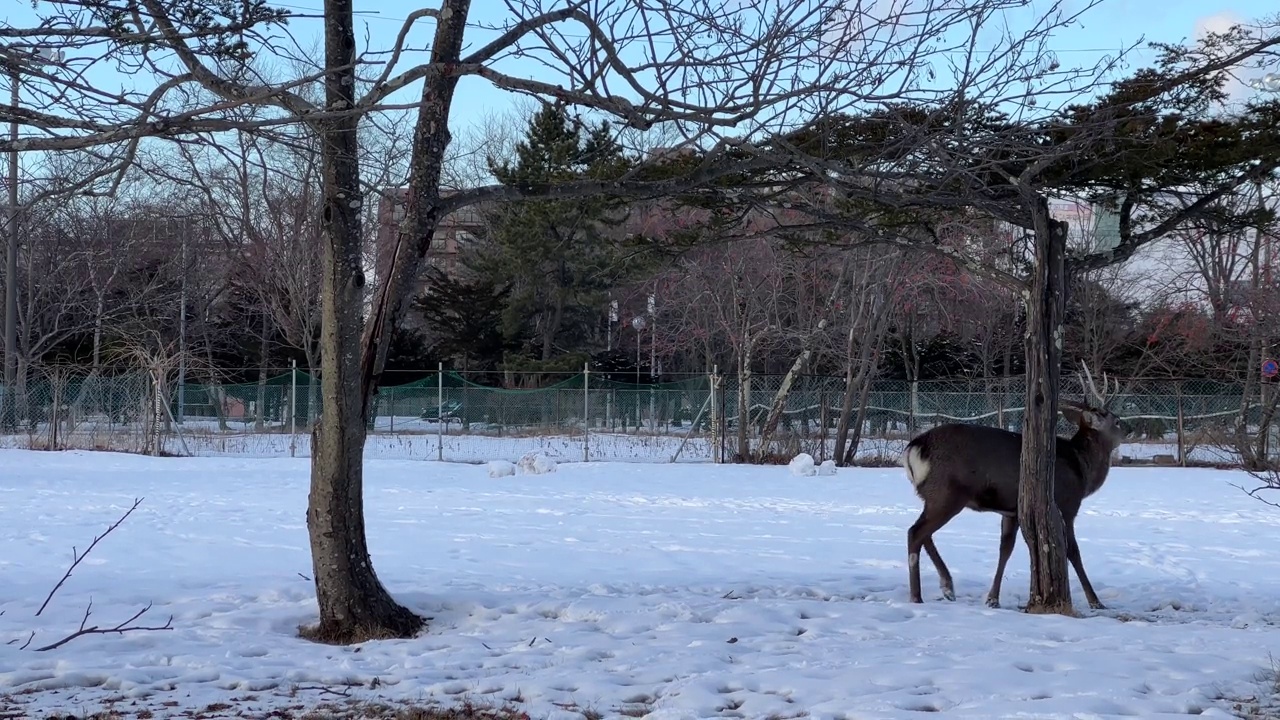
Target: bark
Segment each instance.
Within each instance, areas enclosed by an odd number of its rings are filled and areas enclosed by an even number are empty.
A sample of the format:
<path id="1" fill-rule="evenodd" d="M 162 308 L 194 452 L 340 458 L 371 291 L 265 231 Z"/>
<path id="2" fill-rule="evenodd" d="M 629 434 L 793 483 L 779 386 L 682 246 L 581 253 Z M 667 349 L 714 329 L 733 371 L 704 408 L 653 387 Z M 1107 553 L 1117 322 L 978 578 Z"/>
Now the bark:
<path id="1" fill-rule="evenodd" d="M 748 429 L 751 406 L 751 378 L 752 344 L 749 340 L 739 360 L 738 375 L 738 424 L 737 428 L 738 456 L 739 462 L 745 462 L 750 456 L 750 447 L 748 435 Z"/>
<path id="2" fill-rule="evenodd" d="M 99 292 L 96 299 L 94 328 L 92 344 L 92 370 L 95 374 L 101 367 L 101 352 L 103 332 L 103 317 L 105 310 L 105 302 L 104 293 Z"/>
<path id="3" fill-rule="evenodd" d="M 412 149 L 405 219 L 398 234 L 387 274 L 387 281 L 378 289 L 361 344 L 362 363 L 360 381 L 367 413 L 384 369 L 394 329 L 402 318 L 442 213 L 440 182 L 447 148 L 451 140 L 449 129 L 450 111 L 459 76 L 447 69 L 459 63 L 470 0 L 444 0 L 439 9 L 428 69 L 425 73 Z"/>
<path id="4" fill-rule="evenodd" d="M 262 309 L 262 317 L 260 331 L 260 361 L 256 399 L 255 428 L 256 432 L 262 432 L 265 426 L 266 392 L 268 373 L 269 347 L 269 331 L 268 318 L 265 305 Z"/>
<path id="5" fill-rule="evenodd" d="M 845 384 L 833 458 L 843 467 L 853 466 L 865 418 L 871 384 L 875 376 L 876 364 L 875 359 L 883 348 L 891 303 L 884 301 L 879 304 L 871 322 L 870 331 L 871 338 L 861 337 L 862 346 L 855 364 L 854 351 L 859 338 L 857 326 L 851 327 L 847 340 L 847 358 Z M 853 417 L 855 394 L 857 395 L 857 418 Z"/>
<path id="6" fill-rule="evenodd" d="M 541 360 L 548 361 L 552 358 L 554 348 L 554 342 L 563 321 L 565 305 L 565 289 L 558 286 L 555 290 L 555 300 L 552 306 L 547 325 L 543 333 Z M 544 318 L 548 315 L 544 312 Z"/>
<path id="7" fill-rule="evenodd" d="M 212 404 L 220 432 L 225 432 L 229 429 L 227 423 L 225 414 L 226 404 L 225 390 L 215 378 L 211 377 L 206 390 L 208 400 Z M 213 356 L 213 347 L 207 322 L 203 328 L 206 359 L 209 368 L 216 367 Z"/>
<path id="8" fill-rule="evenodd" d="M 1026 300 L 1028 313 L 1024 348 L 1026 356 L 1026 393 L 1021 455 L 1019 495 L 1019 520 L 1024 540 L 1030 551 L 1031 577 L 1028 612 L 1069 614 L 1073 612 L 1067 567 L 1065 525 L 1054 498 L 1054 472 L 1056 453 L 1056 425 L 1061 357 L 1064 332 L 1066 223 L 1050 219 L 1046 200 L 1039 198 L 1035 207 L 1035 266 Z"/>
<path id="9" fill-rule="evenodd" d="M 424 626 L 422 619 L 396 602 L 378 579 L 368 552 L 364 521 L 362 463 L 366 432 L 366 400 L 360 380 L 362 371 L 359 353 L 363 285 L 359 166 L 356 115 L 326 119 L 321 126 L 324 195 L 322 209 L 322 328 L 320 344 L 324 410 L 313 431 L 311 477 L 307 516 L 319 613 L 319 625 L 304 632 L 308 637 L 325 642 L 347 643 L 376 638 L 411 636 Z M 332 108 L 354 103 L 356 61 L 352 0 L 325 0 L 326 104 Z"/>

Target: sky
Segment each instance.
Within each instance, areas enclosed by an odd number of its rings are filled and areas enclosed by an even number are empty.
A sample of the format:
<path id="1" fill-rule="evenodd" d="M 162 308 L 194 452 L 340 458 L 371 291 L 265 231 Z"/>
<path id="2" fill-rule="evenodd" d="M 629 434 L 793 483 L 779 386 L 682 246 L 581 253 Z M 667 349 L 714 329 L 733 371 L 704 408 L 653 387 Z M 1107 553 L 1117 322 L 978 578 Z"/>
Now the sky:
<path id="1" fill-rule="evenodd" d="M 1141 41 L 1177 42 L 1193 40 L 1206 31 L 1221 31 L 1238 22 L 1248 22 L 1277 15 L 1274 0 L 1104 0 L 1084 15 L 1082 26 L 1061 30 L 1053 47 L 1064 65 L 1088 65 Z M 480 80 L 468 78 L 455 101 L 454 120 L 468 124 L 513 107 L 513 96 Z M 363 12 L 361 24 L 375 35 L 397 32 L 406 15 L 422 5 L 421 0 L 356 0 L 356 8 Z M 497 22 L 510 14 L 502 0 L 473 0 L 472 17 L 476 23 Z M 468 40 L 476 46 L 496 36 L 496 32 L 474 27 L 469 30 Z M 1155 59 L 1155 53 L 1143 47 L 1131 52 L 1132 64 L 1145 64 Z M 319 3 L 302 0 L 290 0 L 295 8 L 317 8 Z M 420 23 L 425 27 L 433 27 L 428 20 Z"/>
<path id="2" fill-rule="evenodd" d="M 1089 65 L 1143 39 L 1171 42 L 1189 41 L 1206 30 L 1222 30 L 1239 20 L 1247 22 L 1275 13 L 1272 0 L 1104 0 L 1086 13 L 1080 26 L 1059 30 L 1052 46 L 1063 66 Z M 513 110 L 520 99 L 476 77 L 463 77 L 453 106 L 452 125 L 471 127 Z M 423 0 L 355 0 L 359 19 L 359 43 L 375 50 L 390 47 L 406 16 L 423 5 Z M 513 16 L 508 4 L 559 8 L 557 0 L 473 0 L 466 45 L 474 49 L 498 34 L 482 25 L 499 24 Z M 300 47 L 319 50 L 322 26 L 316 18 L 295 18 L 289 28 Z M 34 19 L 30 0 L 8 0 L 6 19 L 11 26 L 29 27 Z M 554 77 L 531 61 L 508 62 L 499 68 L 510 74 L 555 81 Z M 147 84 L 150 78 L 133 78 L 105 68 L 94 73 L 93 81 L 106 86 Z M 283 0 L 271 3 L 303 15 L 317 15 L 321 0 Z M 434 20 L 420 20 L 411 36 L 412 44 L 420 48 L 428 46 Z M 1129 68 L 1152 61 L 1155 53 L 1140 47 L 1130 55 Z M 394 100 L 407 103 L 416 99 L 421 86 L 413 86 L 400 93 Z M 900 3 L 914 0 L 863 0 L 864 4 Z M 1252 92 L 1242 85 L 1235 90 L 1241 93 Z M 1046 8 L 1050 0 L 1033 0 Z M 1079 5 L 1087 0 L 1064 0 Z M 24 102 L 35 104 L 35 94 Z"/>

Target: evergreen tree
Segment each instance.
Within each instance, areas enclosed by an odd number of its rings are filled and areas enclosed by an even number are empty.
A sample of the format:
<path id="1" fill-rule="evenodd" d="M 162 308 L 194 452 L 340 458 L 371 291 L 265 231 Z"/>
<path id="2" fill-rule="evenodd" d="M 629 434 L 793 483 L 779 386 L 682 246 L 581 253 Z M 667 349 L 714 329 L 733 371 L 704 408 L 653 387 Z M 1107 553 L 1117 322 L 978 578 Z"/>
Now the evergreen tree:
<path id="1" fill-rule="evenodd" d="M 479 245 L 463 252 L 462 263 L 489 287 L 504 289 L 501 326 L 509 363 L 519 357 L 547 361 L 560 351 L 581 349 L 591 344 L 591 334 L 608 299 L 608 291 L 644 264 L 628 257 L 619 228 L 628 210 L 622 201 L 602 196 L 565 199 L 542 199 L 503 204 L 486 213 L 487 232 Z M 529 120 L 525 139 L 517 146 L 514 159 L 489 159 L 489 168 L 500 183 L 529 190 L 579 179 L 605 179 L 618 176 L 635 163 L 613 139 L 608 122 L 590 127 L 561 108 L 547 106 Z"/>

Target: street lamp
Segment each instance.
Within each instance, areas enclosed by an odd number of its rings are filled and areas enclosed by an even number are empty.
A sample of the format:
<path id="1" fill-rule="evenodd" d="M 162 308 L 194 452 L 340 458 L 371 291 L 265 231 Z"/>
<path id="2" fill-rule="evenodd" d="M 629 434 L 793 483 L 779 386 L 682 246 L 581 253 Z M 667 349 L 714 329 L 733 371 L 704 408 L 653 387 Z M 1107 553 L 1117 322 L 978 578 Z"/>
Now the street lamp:
<path id="1" fill-rule="evenodd" d="M 3 410 L 0 414 L 0 425 L 15 426 L 17 407 L 13 389 L 16 385 L 17 360 L 17 253 L 19 238 L 19 200 L 18 183 L 19 161 L 16 143 L 19 138 L 19 127 L 16 114 L 11 117 L 9 130 L 10 150 L 8 160 L 8 200 L 7 245 L 5 269 L 5 334 L 4 394 L 0 398 Z M 65 59 L 61 51 L 39 48 L 31 51 L 8 48 L 0 53 L 7 68 L 10 82 L 10 107 L 14 110 L 20 107 L 21 68 L 26 64 L 42 65 L 47 63 L 58 64 Z"/>

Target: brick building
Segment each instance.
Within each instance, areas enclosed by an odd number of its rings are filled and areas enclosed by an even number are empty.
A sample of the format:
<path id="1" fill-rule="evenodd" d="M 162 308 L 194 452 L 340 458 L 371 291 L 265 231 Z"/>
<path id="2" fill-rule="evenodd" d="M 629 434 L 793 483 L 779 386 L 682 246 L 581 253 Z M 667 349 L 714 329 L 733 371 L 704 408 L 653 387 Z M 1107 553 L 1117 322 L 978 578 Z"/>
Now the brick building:
<path id="1" fill-rule="evenodd" d="M 480 236 L 484 221 L 481 211 L 474 207 L 468 207 L 447 215 L 437 225 L 427 257 L 428 267 L 439 268 L 449 275 L 455 275 L 460 269 L 458 258 L 461 249 L 474 242 Z M 384 269 L 389 261 L 399 227 L 405 216 L 405 204 L 408 188 L 389 189 L 380 197 L 378 211 L 378 224 L 375 242 L 375 272 L 379 279 L 384 276 Z M 424 284 L 415 294 L 426 288 Z M 451 191 L 443 191 L 446 196 Z"/>

